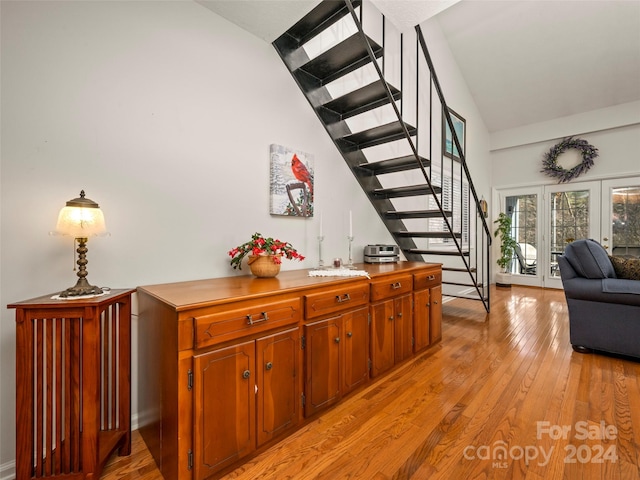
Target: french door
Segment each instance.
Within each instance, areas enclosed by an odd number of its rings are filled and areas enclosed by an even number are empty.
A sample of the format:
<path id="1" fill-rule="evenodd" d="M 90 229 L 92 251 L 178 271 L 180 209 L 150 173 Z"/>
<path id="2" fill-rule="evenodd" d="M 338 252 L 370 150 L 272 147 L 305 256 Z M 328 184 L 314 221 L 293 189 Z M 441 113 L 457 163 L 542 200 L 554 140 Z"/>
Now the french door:
<path id="1" fill-rule="evenodd" d="M 640 257 L 640 177 L 627 177 L 629 178 L 602 181 L 602 199 L 601 242 L 603 246 L 609 250 L 610 254 L 636 258 Z"/>
<path id="2" fill-rule="evenodd" d="M 542 187 L 528 187 L 500 190 L 499 195 L 500 211 L 506 213 L 512 220 L 511 234 L 518 244 L 518 249 L 508 270 L 513 275 L 512 282 L 517 284 L 535 286 L 541 286 L 541 276 L 540 272 L 543 237 L 540 225 L 543 210 L 543 192 Z"/>
<path id="3" fill-rule="evenodd" d="M 516 284 L 539 286 L 551 288 L 562 288 L 557 259 L 564 251 L 566 245 L 577 239 L 591 238 L 601 243 L 611 254 L 629 257 L 640 257 L 640 176 L 616 179 L 555 185 L 502 189 L 496 192 L 493 203 L 512 218 L 512 235 L 519 245 L 511 264 L 512 282 Z"/>
<path id="4" fill-rule="evenodd" d="M 512 235 L 518 245 L 511 263 L 512 283 L 516 284 L 554 288 L 562 288 L 557 259 L 563 252 L 567 244 L 577 239 L 592 238 L 600 241 L 601 201 L 601 181 L 577 183 L 505 189 L 497 191 L 497 201 L 501 211 L 506 213 L 512 218 Z"/>
<path id="5" fill-rule="evenodd" d="M 550 288 L 562 288 L 560 273 L 558 266 L 557 257 L 563 254 L 566 245 L 576 240 L 590 238 L 600 241 L 601 198 L 600 196 L 601 182 L 596 181 L 592 182 L 579 182 L 567 184 L 544 186 L 544 202 L 545 206 L 543 231 L 544 259 L 545 264 L 541 279 L 542 286 Z"/>

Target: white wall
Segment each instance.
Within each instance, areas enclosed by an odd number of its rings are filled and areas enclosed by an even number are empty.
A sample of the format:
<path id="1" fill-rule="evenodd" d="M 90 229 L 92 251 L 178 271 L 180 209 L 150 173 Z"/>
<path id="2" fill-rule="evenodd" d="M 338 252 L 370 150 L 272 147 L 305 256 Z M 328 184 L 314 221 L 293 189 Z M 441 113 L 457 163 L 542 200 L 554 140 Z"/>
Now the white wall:
<path id="1" fill-rule="evenodd" d="M 491 179 L 493 188 L 550 184 L 558 182 L 541 172 L 544 155 L 565 136 L 575 136 L 583 139 L 598 149 L 599 156 L 594 160 L 594 166 L 579 177 L 579 181 L 639 175 L 640 171 L 640 158 L 637 153 L 640 149 L 640 102 L 633 103 L 541 123 L 509 132 L 504 131 L 492 136 L 493 149 L 491 153 Z M 577 150 L 569 150 L 557 160 L 564 168 L 571 169 L 581 158 Z"/>
<path id="2" fill-rule="evenodd" d="M 483 196 L 486 200 L 490 197 L 491 177 L 489 150 L 489 134 L 466 83 L 451 52 L 437 20 L 431 19 L 421 25 L 424 37 L 435 67 L 436 73 L 448 106 L 464 118 L 466 122 L 466 150 L 465 155 L 468 167 L 479 198 Z"/>
<path id="3" fill-rule="evenodd" d="M 347 218 L 350 208 L 354 213 L 354 260 L 362 261 L 362 247 L 369 243 L 387 243 L 392 240 L 273 47 L 193 2 L 108 2 L 1 2 L 2 38 L 1 262 L 0 381 L 0 477 L 8 475 L 15 455 L 15 317 L 6 304 L 70 287 L 74 284 L 72 240 L 47 235 L 53 230 L 59 209 L 82 190 L 102 206 L 111 236 L 89 240 L 89 282 L 102 286 L 125 287 L 238 274 L 229 267 L 227 250 L 247 240 L 256 231 L 288 240 L 309 259 L 303 263 L 285 262 L 282 269 L 312 267 L 317 261 L 318 220 L 269 216 L 269 145 L 277 142 L 315 155 L 315 206 L 322 211 L 325 237 L 324 259 L 347 255 Z M 137 411 L 135 392 L 136 368 L 133 364 L 133 413 Z"/>

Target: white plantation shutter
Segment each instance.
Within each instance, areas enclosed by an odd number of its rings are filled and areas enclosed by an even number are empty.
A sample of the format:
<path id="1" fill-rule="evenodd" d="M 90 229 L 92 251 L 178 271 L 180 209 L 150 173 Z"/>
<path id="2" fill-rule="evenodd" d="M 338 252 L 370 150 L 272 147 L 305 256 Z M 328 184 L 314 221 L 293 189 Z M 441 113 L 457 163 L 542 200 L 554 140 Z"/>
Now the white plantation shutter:
<path id="1" fill-rule="evenodd" d="M 470 207 L 469 203 L 470 195 L 468 182 L 460 180 L 460 172 L 454 172 L 453 181 L 449 172 L 447 172 L 441 177 L 435 167 L 432 172 L 432 181 L 433 185 L 442 187 L 441 201 L 443 210 L 454 212 L 450 219 L 454 232 L 462 232 L 461 243 L 464 246 L 468 246 L 470 241 L 469 234 L 469 219 Z M 445 220 L 441 218 L 434 218 L 429 220 L 429 231 L 448 231 L 447 225 Z M 429 239 L 429 247 L 445 246 L 449 245 L 454 246 L 453 237 L 445 238 Z M 434 199 L 430 197 L 429 202 L 429 209 L 437 209 L 437 205 Z"/>

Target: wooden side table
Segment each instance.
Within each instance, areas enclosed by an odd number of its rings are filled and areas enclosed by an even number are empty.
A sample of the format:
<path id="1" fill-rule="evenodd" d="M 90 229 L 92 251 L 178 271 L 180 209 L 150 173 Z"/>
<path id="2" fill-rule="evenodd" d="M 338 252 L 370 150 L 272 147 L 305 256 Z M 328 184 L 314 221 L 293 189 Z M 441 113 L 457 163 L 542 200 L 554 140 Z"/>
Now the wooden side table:
<path id="1" fill-rule="evenodd" d="M 117 447 L 119 455 L 129 455 L 131 441 L 130 406 L 131 296 L 134 289 L 118 289 L 101 296 L 88 299 L 55 300 L 49 295 L 7 305 L 16 311 L 16 480 L 37 478 L 98 478 L 106 460 Z"/>

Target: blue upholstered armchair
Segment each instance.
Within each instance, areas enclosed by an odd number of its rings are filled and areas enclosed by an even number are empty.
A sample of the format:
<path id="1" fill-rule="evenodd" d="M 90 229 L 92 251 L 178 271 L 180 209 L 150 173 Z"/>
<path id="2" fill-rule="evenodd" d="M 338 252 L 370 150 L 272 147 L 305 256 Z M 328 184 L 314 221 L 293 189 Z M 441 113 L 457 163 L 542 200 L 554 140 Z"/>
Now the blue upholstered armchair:
<path id="1" fill-rule="evenodd" d="M 557 257 L 569 312 L 570 330 L 570 340 L 574 350 L 585 353 L 594 350 L 640 358 L 640 280 L 619 278 L 605 249 L 594 240 L 579 240 L 567 245 L 563 256 Z"/>

